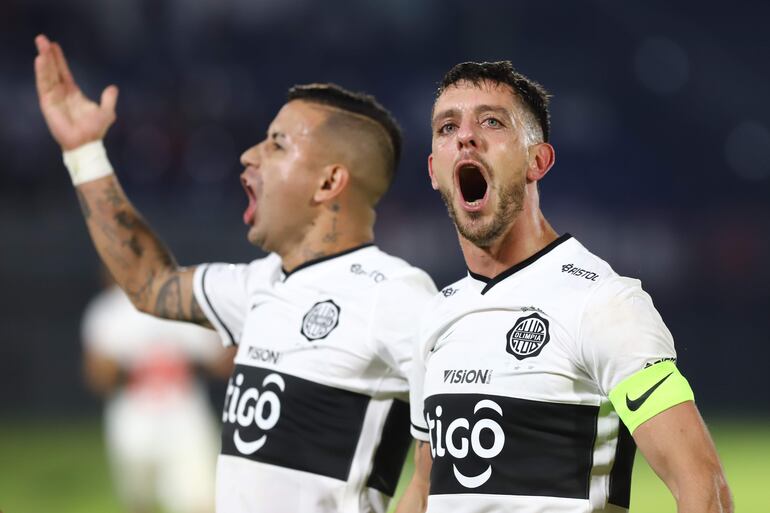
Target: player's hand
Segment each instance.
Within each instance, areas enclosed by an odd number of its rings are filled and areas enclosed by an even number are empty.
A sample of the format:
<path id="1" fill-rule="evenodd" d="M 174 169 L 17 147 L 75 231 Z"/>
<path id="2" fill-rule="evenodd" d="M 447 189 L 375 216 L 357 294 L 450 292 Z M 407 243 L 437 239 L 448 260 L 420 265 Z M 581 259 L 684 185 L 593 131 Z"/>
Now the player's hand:
<path id="1" fill-rule="evenodd" d="M 63 150 L 71 150 L 89 142 L 102 139 L 115 119 L 115 110 L 118 94 L 117 86 L 110 85 L 102 92 L 100 105 L 85 97 L 74 80 L 60 46 L 43 35 L 35 37 L 38 54 L 35 60 L 35 76 L 41 110 L 51 133 Z"/>

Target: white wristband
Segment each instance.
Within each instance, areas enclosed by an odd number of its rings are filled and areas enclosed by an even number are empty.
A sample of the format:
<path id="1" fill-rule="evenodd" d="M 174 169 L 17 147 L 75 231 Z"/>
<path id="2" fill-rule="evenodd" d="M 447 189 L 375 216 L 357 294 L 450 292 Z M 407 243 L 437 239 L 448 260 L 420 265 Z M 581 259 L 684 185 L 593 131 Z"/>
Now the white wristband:
<path id="1" fill-rule="evenodd" d="M 69 172 L 72 180 L 73 185 L 77 186 L 83 183 L 91 181 L 113 174 L 113 169 L 109 161 L 103 144 L 101 140 L 97 140 L 83 145 L 63 153 L 63 161 Z"/>

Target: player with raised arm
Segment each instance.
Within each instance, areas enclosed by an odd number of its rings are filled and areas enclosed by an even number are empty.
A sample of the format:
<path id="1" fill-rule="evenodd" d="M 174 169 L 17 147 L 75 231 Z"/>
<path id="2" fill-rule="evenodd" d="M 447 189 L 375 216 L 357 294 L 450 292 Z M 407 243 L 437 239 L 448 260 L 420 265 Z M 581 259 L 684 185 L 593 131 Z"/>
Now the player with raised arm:
<path id="1" fill-rule="evenodd" d="M 411 387 L 412 433 L 418 440 L 415 475 L 396 511 L 528 512 L 620 512 L 629 509 L 632 464 L 636 445 L 673 494 L 680 513 L 732 512 L 731 496 L 712 441 L 694 403 L 691 389 L 677 368 L 673 338 L 638 280 L 623 277 L 568 234 L 559 236 L 540 211 L 538 183 L 554 165 L 554 149 L 549 143 L 548 96 L 541 86 L 515 71 L 509 61 L 493 63 L 462 63 L 449 70 L 442 81 L 432 110 L 432 152 L 427 162 L 433 188 L 439 191 L 455 224 L 469 274 L 437 295 L 423 320 Z"/>
<path id="2" fill-rule="evenodd" d="M 217 466 L 217 512 L 384 512 L 391 497 L 409 444 L 407 372 L 411 365 L 416 319 L 436 289 L 427 274 L 388 254 L 373 245 L 374 206 L 390 185 L 400 153 L 401 132 L 390 114 L 370 96 L 352 93 L 337 86 L 316 84 L 291 88 L 287 102 L 270 125 L 265 139 L 243 153 L 241 181 L 250 201 L 244 215 L 249 240 L 271 254 L 245 265 L 208 264 L 182 269 L 126 198 L 111 168 L 101 141 L 115 117 L 117 88 L 106 88 L 98 105 L 85 98 L 74 81 L 59 46 L 38 35 L 35 68 L 41 108 L 52 135 L 61 145 L 93 242 L 107 267 L 138 309 L 159 316 L 215 327 L 226 343 L 239 345 L 225 400 L 221 451 Z"/>

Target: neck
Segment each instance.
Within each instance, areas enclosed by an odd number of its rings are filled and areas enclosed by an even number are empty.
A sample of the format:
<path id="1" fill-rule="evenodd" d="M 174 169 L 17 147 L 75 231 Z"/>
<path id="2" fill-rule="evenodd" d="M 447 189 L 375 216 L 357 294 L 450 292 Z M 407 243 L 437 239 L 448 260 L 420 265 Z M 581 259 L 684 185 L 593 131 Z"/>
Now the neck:
<path id="1" fill-rule="evenodd" d="M 290 272 L 306 262 L 327 256 L 337 254 L 373 241 L 374 237 L 373 228 L 375 216 L 374 210 L 370 207 L 362 208 L 353 208 L 349 205 L 342 205 L 338 203 L 322 206 L 318 216 L 302 236 L 300 240 L 296 241 L 285 249 L 276 251 L 281 257 L 284 270 Z"/>
<path id="2" fill-rule="evenodd" d="M 474 273 L 493 278 L 507 269 L 523 261 L 536 253 L 558 238 L 558 234 L 547 221 L 540 210 L 535 189 L 533 200 L 525 200 L 524 207 L 512 223 L 508 230 L 488 247 L 479 247 L 459 235 L 460 244 L 468 269 Z"/>

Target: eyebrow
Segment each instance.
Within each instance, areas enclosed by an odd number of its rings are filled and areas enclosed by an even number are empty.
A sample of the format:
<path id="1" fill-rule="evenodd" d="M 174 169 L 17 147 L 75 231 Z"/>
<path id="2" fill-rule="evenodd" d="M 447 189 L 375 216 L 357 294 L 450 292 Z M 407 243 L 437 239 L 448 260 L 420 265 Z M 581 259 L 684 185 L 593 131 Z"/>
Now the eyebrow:
<path id="1" fill-rule="evenodd" d="M 502 115 L 509 116 L 509 111 L 505 107 L 494 105 L 490 105 L 482 104 L 484 105 L 479 105 L 474 108 L 474 113 L 477 115 L 483 112 L 494 112 Z M 435 114 L 431 123 L 435 123 L 438 119 L 456 117 L 460 115 L 459 109 L 454 108 L 450 108 Z"/>

